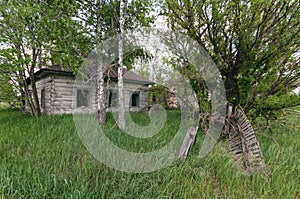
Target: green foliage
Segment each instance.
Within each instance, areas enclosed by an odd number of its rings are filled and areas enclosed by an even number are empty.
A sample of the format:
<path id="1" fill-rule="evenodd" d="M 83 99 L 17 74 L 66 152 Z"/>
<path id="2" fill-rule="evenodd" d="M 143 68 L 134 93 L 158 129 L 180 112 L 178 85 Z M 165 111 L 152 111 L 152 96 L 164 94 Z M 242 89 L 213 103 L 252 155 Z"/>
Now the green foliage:
<path id="1" fill-rule="evenodd" d="M 169 107 L 167 105 L 168 89 L 168 88 L 161 85 L 156 85 L 149 88 L 149 99 L 151 104 L 160 104 L 165 108 Z"/>
<path id="2" fill-rule="evenodd" d="M 2 32 L 1 36 L 4 40 L 3 44 L 5 49 L 12 49 L 16 51 L 15 53 L 10 53 L 11 58 L 18 60 L 23 59 L 28 59 L 26 63 L 24 63 L 26 67 L 35 64 L 39 67 L 55 64 L 60 64 L 68 68 L 77 67 L 81 62 L 82 56 L 88 48 L 89 41 L 84 35 L 86 32 L 83 26 L 81 26 L 71 18 L 78 13 L 78 6 L 76 0 L 68 1 L 44 1 L 38 2 L 31 0 L 25 1 L 13 0 L 7 2 L 3 1 L 1 4 L 1 28 Z M 2 52 L 0 53 L 4 56 L 9 56 Z M 20 67 L 24 67 L 21 63 Z M 39 56 L 36 58 L 33 56 Z"/>
<path id="3" fill-rule="evenodd" d="M 33 73 L 40 68 L 52 65 L 61 65 L 67 70 L 75 70 L 80 66 L 83 57 L 90 49 L 90 40 L 86 35 L 86 29 L 72 18 L 78 14 L 78 5 L 75 0 L 67 1 L 57 1 L 13 0 L 11 1 L 0 1 L 0 33 L 1 43 L 0 52 L 1 78 L 1 87 L 7 91 L 1 93 L 3 99 L 13 102 L 22 100 L 23 107 L 26 99 L 30 105 L 31 110 L 34 115 L 40 115 L 39 103 L 37 97 Z M 31 88 L 28 87 L 26 80 L 29 77 L 31 81 Z M 33 90 L 31 96 L 29 89 Z"/>
<path id="4" fill-rule="evenodd" d="M 19 73 L 17 72 L 24 71 L 24 68 L 20 67 L 21 62 L 28 62 L 28 59 L 24 59 L 16 60 L 14 59 L 13 54 L 17 51 L 14 49 L 0 49 L 0 102 L 5 102 L 3 103 L 9 104 L 14 107 L 20 107 L 21 103 L 22 97 L 18 91 L 22 89 L 18 84 L 17 82 L 19 79 L 18 74 Z"/>
<path id="5" fill-rule="evenodd" d="M 91 0 L 87 0 L 83 1 L 79 0 L 78 2 L 80 6 L 81 13 L 77 17 L 79 18 L 79 22 L 83 23 L 88 29 L 89 34 L 92 39 L 93 37 L 94 44 L 97 44 L 103 40 L 109 37 L 114 35 L 119 32 L 119 26 L 120 4 L 120 0 L 102 0 L 100 6 L 99 3 L 100 1 Z M 128 30 L 136 28 L 140 26 L 148 26 L 154 21 L 154 17 L 151 14 L 153 1 L 138 0 L 134 0 L 129 2 L 126 9 L 125 24 L 125 30 Z M 101 33 L 97 33 L 97 29 L 101 29 Z M 101 13 L 99 13 L 99 8 L 101 8 Z"/>
<path id="6" fill-rule="evenodd" d="M 227 100 L 234 105 L 241 104 L 247 112 L 252 111 L 259 104 L 270 109 L 279 109 L 283 103 L 287 106 L 295 106 L 294 100 L 290 105 L 285 100 L 285 96 L 290 95 L 291 91 L 299 86 L 300 70 L 299 64 L 300 36 L 300 14 L 299 9 L 300 5 L 299 1 L 293 0 L 289 1 L 271 0 L 261 1 L 253 0 L 247 1 L 241 0 L 237 1 L 233 0 L 211 0 L 207 1 L 197 0 L 187 0 L 173 1 L 165 0 L 165 14 L 173 28 L 181 30 L 195 40 L 207 50 L 217 65 L 225 82 Z M 270 104 L 269 96 L 274 96 L 282 102 Z"/>
<path id="7" fill-rule="evenodd" d="M 170 166 L 155 172 L 140 174 L 131 174 L 117 171 L 104 165 L 93 158 L 82 144 L 77 134 L 71 115 L 32 117 L 14 110 L 0 110 L 0 198 L 7 198 L 142 198 L 285 198 L 296 198 L 299 194 L 299 150 L 300 134 L 299 129 L 287 129 L 274 124 L 269 132 L 259 132 L 258 136 L 268 167 L 268 177 L 256 172 L 251 178 L 238 166 L 226 149 L 226 143 L 219 143 L 214 151 L 208 156 L 202 159 L 198 158 L 199 149 L 204 136 L 199 135 L 196 144 L 187 160 L 179 160 Z M 179 112 L 171 112 L 167 113 L 169 122 L 163 132 L 159 133 L 154 140 L 144 139 L 135 139 L 121 132 L 114 126 L 115 122 L 109 114 L 108 118 L 109 137 L 116 145 L 135 151 L 141 150 L 146 151 L 159 148 L 172 138 L 180 117 Z M 147 116 L 143 113 L 132 113 L 135 121 L 142 125 L 147 124 Z M 146 146 L 143 150 L 140 146 Z"/>
<path id="8" fill-rule="evenodd" d="M 30 77 L 38 68 L 45 67 L 52 65 L 61 65 L 66 70 L 73 71 L 77 73 L 84 57 L 102 40 L 118 32 L 119 14 L 119 1 L 103 1 L 101 7 L 98 3 L 101 1 L 87 0 L 88 1 L 75 0 L 52 1 L 20 0 L 14 0 L 8 1 L 4 0 L 0 2 L 0 60 L 1 70 L 6 72 L 1 79 L 1 87 L 11 90 L 9 87 L 14 87 L 15 95 L 20 95 L 25 99 L 22 93 L 28 96 L 25 80 L 29 74 Z M 132 29 L 141 26 L 149 26 L 149 23 L 153 21 L 153 17 L 150 16 L 152 1 L 131 1 L 128 6 L 125 25 L 126 29 Z M 138 50 L 131 55 L 127 57 L 125 65 L 130 65 L 135 57 L 147 57 L 147 54 Z M 12 95 L 7 92 L 2 92 L 3 98 L 10 98 Z M 101 26 L 101 32 L 97 33 L 98 26 Z M 101 8 L 101 13 L 99 13 L 99 5 Z M 14 84 L 11 84 L 13 80 Z"/>
<path id="9" fill-rule="evenodd" d="M 1 84 L 0 85 L 0 102 L 3 102 L 9 104 L 14 107 L 21 107 L 20 101 L 22 100 L 20 95 L 19 97 L 18 94 L 14 87 L 10 82 L 10 78 L 7 76 L 0 75 L 0 80 Z"/>

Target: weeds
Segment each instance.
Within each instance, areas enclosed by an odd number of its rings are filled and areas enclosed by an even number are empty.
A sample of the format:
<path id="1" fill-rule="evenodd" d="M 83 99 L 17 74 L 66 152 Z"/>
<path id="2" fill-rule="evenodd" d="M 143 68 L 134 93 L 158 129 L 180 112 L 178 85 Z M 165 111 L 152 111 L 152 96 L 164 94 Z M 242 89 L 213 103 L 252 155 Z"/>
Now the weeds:
<path id="1" fill-rule="evenodd" d="M 91 156 L 83 145 L 76 132 L 75 126 L 71 115 L 32 117 L 13 110 L 0 110 L 0 198 L 295 198 L 299 197 L 300 183 L 300 161 L 299 157 L 300 145 L 300 129 L 289 130 L 282 127 L 274 127 L 271 134 L 261 132 L 258 135 L 268 168 L 269 177 L 265 177 L 259 173 L 254 174 L 250 179 L 227 151 L 227 143 L 221 141 L 213 152 L 203 159 L 199 159 L 198 155 L 203 135 L 199 135 L 196 145 L 192 148 L 190 156 L 185 160 L 178 160 L 169 167 L 150 173 L 131 174 L 117 171 L 102 164 Z M 114 125 L 112 117 L 108 116 L 107 136 L 116 144 L 126 149 L 134 151 L 143 146 L 144 152 L 157 149 L 171 140 L 178 127 L 177 121 L 180 117 L 180 113 L 173 111 L 168 111 L 168 121 L 163 130 L 152 139 L 137 139 L 120 132 Z M 133 120 L 142 125 L 148 124 L 146 113 L 132 114 Z M 272 140 L 276 138 L 276 143 Z"/>

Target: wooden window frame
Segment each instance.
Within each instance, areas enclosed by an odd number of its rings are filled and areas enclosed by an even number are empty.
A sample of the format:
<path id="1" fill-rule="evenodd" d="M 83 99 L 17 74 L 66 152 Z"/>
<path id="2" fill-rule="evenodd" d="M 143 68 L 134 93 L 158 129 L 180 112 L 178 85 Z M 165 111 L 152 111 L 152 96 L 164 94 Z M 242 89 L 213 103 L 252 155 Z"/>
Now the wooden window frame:
<path id="1" fill-rule="evenodd" d="M 111 108 L 119 106 L 118 105 L 118 92 L 112 89 L 109 89 L 108 96 L 108 103 L 107 107 Z"/>
<path id="2" fill-rule="evenodd" d="M 41 108 L 45 108 L 45 89 L 43 89 L 45 88 L 41 89 Z"/>
<path id="3" fill-rule="evenodd" d="M 84 88 L 77 88 L 76 91 L 76 108 L 85 107 L 89 108 L 90 106 L 91 108 L 91 101 L 90 103 L 91 98 L 91 94 L 90 89 Z M 86 100 L 86 103 L 82 102 L 83 103 L 79 104 L 80 103 L 79 98 L 79 92 L 87 92 L 87 97 L 85 97 L 82 95 Z"/>
<path id="4" fill-rule="evenodd" d="M 135 91 L 131 93 L 130 107 L 132 107 L 139 108 L 140 106 L 140 91 Z"/>

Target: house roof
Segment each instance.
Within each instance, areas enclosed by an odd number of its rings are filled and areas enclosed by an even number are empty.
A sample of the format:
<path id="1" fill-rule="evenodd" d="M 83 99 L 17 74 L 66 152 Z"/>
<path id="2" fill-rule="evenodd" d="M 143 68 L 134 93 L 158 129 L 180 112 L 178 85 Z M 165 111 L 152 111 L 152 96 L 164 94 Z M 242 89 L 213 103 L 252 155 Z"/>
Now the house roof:
<path id="1" fill-rule="evenodd" d="M 59 67 L 53 67 L 49 68 L 42 68 L 36 72 L 35 71 L 35 76 L 36 80 L 42 79 L 43 78 L 49 75 L 56 75 L 63 76 L 67 76 L 75 78 L 75 74 L 72 72 L 65 71 L 63 70 Z M 140 75 L 126 69 L 123 69 L 123 77 L 124 81 L 131 82 L 146 84 L 150 85 L 155 83 L 146 78 Z M 118 78 L 118 73 L 114 69 L 110 69 L 108 74 L 106 71 L 105 77 L 110 78 L 114 80 L 117 80 Z M 30 80 L 30 79 L 27 79 L 29 84 Z"/>
<path id="2" fill-rule="evenodd" d="M 123 77 L 124 81 L 140 82 L 146 84 L 153 84 L 155 83 L 146 78 L 140 75 L 135 73 L 132 71 L 126 70 L 128 69 L 123 68 Z M 117 80 L 118 78 L 118 72 L 116 70 L 112 69 L 110 69 L 109 75 L 106 72 L 106 75 L 104 76 L 108 77 L 108 76 L 111 78 Z"/>

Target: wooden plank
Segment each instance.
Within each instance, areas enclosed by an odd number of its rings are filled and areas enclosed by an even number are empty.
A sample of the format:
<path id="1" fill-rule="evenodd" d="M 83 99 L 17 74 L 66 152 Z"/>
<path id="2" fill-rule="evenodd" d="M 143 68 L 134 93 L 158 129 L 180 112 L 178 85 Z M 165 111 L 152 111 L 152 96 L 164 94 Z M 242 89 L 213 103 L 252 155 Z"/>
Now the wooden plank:
<path id="1" fill-rule="evenodd" d="M 179 153 L 179 158 L 186 158 L 188 154 L 190 148 L 194 141 L 195 140 L 198 129 L 198 126 L 194 127 L 189 127 L 187 131 L 187 133 L 185 137 Z"/>

